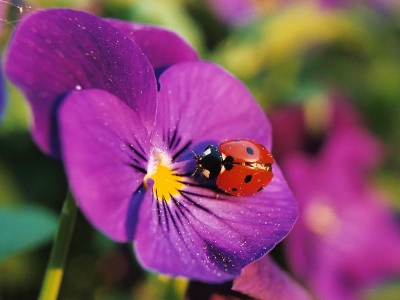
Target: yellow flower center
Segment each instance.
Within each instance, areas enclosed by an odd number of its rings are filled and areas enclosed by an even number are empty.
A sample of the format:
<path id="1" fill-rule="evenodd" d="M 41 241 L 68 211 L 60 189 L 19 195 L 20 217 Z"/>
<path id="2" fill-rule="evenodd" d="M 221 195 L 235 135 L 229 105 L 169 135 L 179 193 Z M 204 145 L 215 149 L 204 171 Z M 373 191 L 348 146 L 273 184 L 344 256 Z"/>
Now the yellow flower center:
<path id="1" fill-rule="evenodd" d="M 179 190 L 183 190 L 184 184 L 181 176 L 176 175 L 172 170 L 170 165 L 165 163 L 165 159 L 160 154 L 157 158 L 157 162 L 144 178 L 144 184 L 147 189 L 147 185 L 146 183 L 148 178 L 153 179 L 154 183 L 152 190 L 154 196 L 159 200 L 163 200 L 168 202 L 171 198 L 180 194 Z"/>

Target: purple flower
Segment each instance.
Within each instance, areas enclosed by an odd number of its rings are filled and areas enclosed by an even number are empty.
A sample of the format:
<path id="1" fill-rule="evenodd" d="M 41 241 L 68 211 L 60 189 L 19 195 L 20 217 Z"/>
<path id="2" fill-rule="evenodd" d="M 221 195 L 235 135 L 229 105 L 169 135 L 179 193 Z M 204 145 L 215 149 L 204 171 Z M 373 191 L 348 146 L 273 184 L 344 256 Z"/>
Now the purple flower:
<path id="1" fill-rule="evenodd" d="M 32 131 L 34 140 L 44 153 L 59 157 L 59 143 L 54 116 L 60 102 L 70 90 L 99 88 L 115 95 L 139 114 L 148 105 L 146 97 L 148 93 L 155 93 L 155 81 L 153 68 L 158 72 L 177 62 L 198 59 L 195 51 L 184 41 L 172 32 L 153 26 L 148 26 L 116 20 L 103 20 L 87 13 L 63 9 L 51 9 L 32 13 L 22 20 L 11 39 L 5 64 L 6 74 L 25 94 L 33 111 L 34 121 Z M 148 120 L 142 120 L 149 126 L 154 123 L 153 116 Z"/>
<path id="2" fill-rule="evenodd" d="M 324 8 L 336 8 L 345 7 L 357 4 L 362 4 L 370 6 L 378 10 L 379 11 L 386 12 L 384 11 L 389 12 L 392 8 L 393 4 L 391 0 L 353 0 L 349 1 L 343 0 L 318 0 L 319 5 Z"/>
<path id="3" fill-rule="evenodd" d="M 300 219 L 284 243 L 290 269 L 299 280 L 306 284 L 319 299 L 359 299 L 367 288 L 400 274 L 400 227 L 394 218 L 382 195 L 372 186 L 367 177 L 373 167 L 377 167 L 381 161 L 382 153 L 380 144 L 362 125 L 356 112 L 345 101 L 335 101 L 329 111 L 331 121 L 317 153 L 312 155 L 305 150 L 284 154 L 281 158 L 286 176 L 299 202 L 300 210 Z M 285 122 L 287 126 L 293 126 L 297 132 L 300 124 L 293 124 L 289 118 Z"/>
<path id="4" fill-rule="evenodd" d="M 4 78 L 1 68 L 0 71 L 0 123 L 2 119 L 4 114 L 6 101 L 6 97 L 5 86 Z"/>
<path id="5" fill-rule="evenodd" d="M 392 13 L 395 5 L 393 0 L 299 0 L 219 0 L 206 0 L 211 9 L 221 21 L 230 26 L 240 26 L 248 24 L 255 21 L 257 19 L 274 13 L 278 13 L 288 9 L 292 6 L 300 5 L 301 6 L 313 6 L 322 10 L 329 9 L 335 9 L 346 8 L 362 4 L 362 5 L 371 7 L 376 10 L 383 13 Z"/>
<path id="6" fill-rule="evenodd" d="M 268 256 L 265 256 L 260 259 L 250 264 L 243 269 L 239 277 L 234 280 L 232 289 L 239 291 L 256 299 L 261 300 L 271 300 L 269 299 L 280 300 L 292 299 L 301 300 L 307 300 L 311 298 L 304 289 L 287 274 L 279 268 L 277 264 Z"/>
<path id="7" fill-rule="evenodd" d="M 0 123 L 2 119 L 4 114 L 4 113 L 6 101 L 5 82 L 4 79 L 2 66 L 1 68 L 0 66 Z M 4 20 L 4 18 L 3 18 L 7 11 L 8 5 L 8 3 L 4 3 L 0 2 L 0 20 Z M 2 31 L 3 24 L 0 23 L 0 33 L 1 35 Z"/>
<path id="8" fill-rule="evenodd" d="M 155 31 L 128 34 L 135 26 L 115 21 L 105 21 L 84 13 L 67 10 L 51 10 L 37 13 L 22 21 L 9 48 L 7 70 L 10 77 L 26 94 L 35 112 L 35 136 L 42 148 L 52 153 L 51 142 L 53 137 L 59 137 L 61 154 L 71 189 L 81 210 L 93 225 L 109 237 L 120 242 L 133 241 L 138 260 L 148 269 L 210 282 L 222 282 L 236 277 L 245 265 L 263 256 L 288 234 L 297 216 L 297 205 L 278 166 L 274 165 L 274 178 L 264 190 L 251 197 L 230 196 L 218 190 L 212 182 L 205 184 L 199 177 L 196 181 L 191 175 L 196 167 L 191 149 L 200 154 L 208 144 L 217 144 L 226 139 L 240 137 L 253 139 L 271 149 L 271 127 L 263 112 L 243 84 L 224 70 L 211 63 L 197 61 L 186 44 L 179 46 L 165 40 Z M 54 110 L 57 122 L 55 127 L 49 116 Z M 191 59 L 182 59 L 189 51 Z M 161 58 L 164 54 L 168 59 L 168 64 Z M 134 41 L 140 42 L 140 50 Z M 159 76 L 154 73 L 160 69 Z"/>
<path id="9" fill-rule="evenodd" d="M 211 8 L 220 19 L 227 24 L 232 25 L 242 25 L 248 23 L 256 17 L 256 12 L 254 7 L 254 3 L 250 0 L 209 0 L 207 1 Z"/>
<path id="10" fill-rule="evenodd" d="M 287 274 L 279 268 L 277 264 L 267 255 L 266 255 L 246 266 L 238 277 L 232 282 L 227 282 L 220 284 L 208 284 L 201 282 L 190 282 L 189 286 L 186 293 L 185 300 L 209 300 L 214 299 L 227 300 L 236 299 L 279 300 L 295 299 L 298 300 L 307 300 L 311 299 L 307 292 Z"/>

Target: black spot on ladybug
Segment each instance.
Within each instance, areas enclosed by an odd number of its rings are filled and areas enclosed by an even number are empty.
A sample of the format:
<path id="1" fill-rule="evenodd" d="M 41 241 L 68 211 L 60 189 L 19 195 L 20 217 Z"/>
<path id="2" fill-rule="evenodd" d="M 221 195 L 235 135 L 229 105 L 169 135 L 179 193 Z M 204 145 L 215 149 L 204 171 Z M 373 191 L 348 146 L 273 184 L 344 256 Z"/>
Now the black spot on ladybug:
<path id="1" fill-rule="evenodd" d="M 231 156 L 227 156 L 223 162 L 223 164 L 226 170 L 229 171 L 233 168 L 233 164 L 234 158 Z"/>
<path id="2" fill-rule="evenodd" d="M 227 156 L 224 161 L 224 163 L 233 163 L 234 159 L 232 156 Z"/>
<path id="3" fill-rule="evenodd" d="M 254 154 L 254 150 L 250 147 L 247 147 L 246 150 L 248 154 L 253 155 Z"/>
<path id="4" fill-rule="evenodd" d="M 232 188 L 232 191 L 235 192 L 237 191 L 237 188 Z"/>
<path id="5" fill-rule="evenodd" d="M 245 183 L 249 183 L 252 179 L 252 175 L 247 175 L 244 180 Z"/>

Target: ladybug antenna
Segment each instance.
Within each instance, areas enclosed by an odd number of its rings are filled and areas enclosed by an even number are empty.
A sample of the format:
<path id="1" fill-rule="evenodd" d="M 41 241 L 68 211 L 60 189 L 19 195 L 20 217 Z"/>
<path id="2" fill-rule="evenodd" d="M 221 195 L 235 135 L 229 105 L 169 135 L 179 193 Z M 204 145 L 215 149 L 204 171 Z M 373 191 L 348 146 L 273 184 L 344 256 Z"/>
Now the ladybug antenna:
<path id="1" fill-rule="evenodd" d="M 189 150 L 193 153 L 195 159 L 197 160 L 199 157 L 193 150 Z"/>
<path id="2" fill-rule="evenodd" d="M 193 150 L 189 150 L 194 154 L 194 158 L 196 161 L 196 167 L 193 173 L 192 175 L 191 173 L 191 177 L 195 177 L 193 178 L 196 179 L 198 174 L 197 175 L 197 171 L 201 169 L 199 166 L 199 158 L 202 156 L 197 155 Z"/>

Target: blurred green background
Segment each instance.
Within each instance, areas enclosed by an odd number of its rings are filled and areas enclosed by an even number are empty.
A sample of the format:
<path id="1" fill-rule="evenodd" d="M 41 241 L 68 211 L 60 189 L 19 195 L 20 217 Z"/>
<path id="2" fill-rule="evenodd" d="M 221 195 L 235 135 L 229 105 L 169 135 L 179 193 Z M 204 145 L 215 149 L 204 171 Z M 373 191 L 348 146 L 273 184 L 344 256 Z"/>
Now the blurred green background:
<path id="1" fill-rule="evenodd" d="M 249 1 L 249 18 L 244 22 L 227 22 L 210 5 L 208 1 L 180 0 L 31 0 L 16 3 L 5 3 L 7 11 L 1 20 L 3 53 L 9 36 L 23 14 L 38 9 L 52 7 L 68 7 L 87 11 L 102 17 L 111 17 L 140 22 L 159 24 L 178 32 L 197 49 L 202 59 L 217 62 L 244 81 L 266 112 L 285 105 L 306 104 L 339 91 L 352 101 L 362 115 L 367 127 L 383 141 L 386 149 L 386 160 L 374 176 L 374 183 L 387 194 L 394 212 L 400 212 L 400 6 L 397 1 L 376 1 L 377 5 L 361 1 L 338 7 L 320 8 L 312 1 Z M 30 119 L 29 109 L 21 94 L 11 85 L 7 84 L 7 104 L 4 119 L 0 127 L 0 300 L 17 299 L 36 299 L 50 252 L 51 242 L 57 223 L 57 218 L 67 191 L 67 184 L 61 163 L 43 155 L 32 141 L 29 133 Z M 148 273 L 142 270 L 135 261 L 130 244 L 115 244 L 93 229 L 79 213 L 67 262 L 65 277 L 59 299 L 182 299 L 187 284 L 185 280 L 168 278 Z M 395 283 L 372 291 L 366 299 L 400 299 L 400 282 Z"/>

